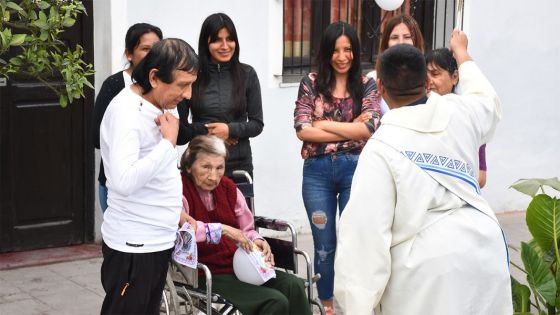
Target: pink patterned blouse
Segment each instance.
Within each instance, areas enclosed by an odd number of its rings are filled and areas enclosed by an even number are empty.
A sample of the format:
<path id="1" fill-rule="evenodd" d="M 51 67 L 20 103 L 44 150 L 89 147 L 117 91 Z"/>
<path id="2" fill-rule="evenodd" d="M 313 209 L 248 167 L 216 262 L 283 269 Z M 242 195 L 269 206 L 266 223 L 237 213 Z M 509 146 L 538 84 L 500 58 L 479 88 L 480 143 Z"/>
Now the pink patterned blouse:
<path id="1" fill-rule="evenodd" d="M 327 102 L 322 95 L 317 92 L 316 87 L 316 82 L 317 74 L 312 72 L 303 78 L 300 85 L 294 113 L 294 126 L 297 132 L 308 126 L 311 126 L 313 121 L 322 120 L 326 120 L 340 122 L 351 122 L 357 117 L 353 115 L 353 101 L 351 97 L 347 98 L 334 98 L 332 103 Z M 349 152 L 360 153 L 367 140 L 345 140 L 345 141 L 322 143 L 304 141 L 301 153 L 303 159 L 320 155 L 341 152 Z M 372 112 L 372 119 L 365 123 L 368 129 L 373 133 L 379 126 L 381 117 L 380 104 L 381 99 L 374 80 L 366 76 L 362 76 L 363 91 L 362 106 L 362 112 Z"/>

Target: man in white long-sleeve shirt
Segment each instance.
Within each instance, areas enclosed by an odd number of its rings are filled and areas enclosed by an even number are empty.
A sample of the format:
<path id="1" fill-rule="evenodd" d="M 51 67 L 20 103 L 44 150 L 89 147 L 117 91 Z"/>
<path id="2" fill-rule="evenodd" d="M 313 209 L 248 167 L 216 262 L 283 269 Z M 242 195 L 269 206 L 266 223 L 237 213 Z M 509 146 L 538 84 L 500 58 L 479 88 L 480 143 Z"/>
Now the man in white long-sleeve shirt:
<path id="1" fill-rule="evenodd" d="M 381 314 L 385 315 L 420 314 L 454 314 L 491 315 L 512 314 L 512 305 L 507 251 L 502 232 L 493 211 L 481 196 L 476 176 L 479 146 L 489 141 L 501 114 L 500 102 L 493 88 L 468 55 L 466 34 L 456 30 L 452 35 L 450 45 L 459 66 L 462 95 L 450 94 L 442 97 L 433 92 L 426 98 L 426 70 L 423 55 L 410 45 L 399 45 L 388 49 L 380 56 L 379 90 L 391 109 L 382 119 L 382 124 L 362 151 L 354 177 L 350 199 L 341 217 L 335 265 L 335 297 L 346 314 Z"/>
<path id="2" fill-rule="evenodd" d="M 179 120 L 170 113 L 182 99 L 191 97 L 191 85 L 197 78 L 198 58 L 192 48 L 184 41 L 177 39 L 166 39 L 154 45 L 147 55 L 136 67 L 132 75 L 135 82 L 130 88 L 123 89 L 109 104 L 100 127 L 100 145 L 109 190 L 108 206 L 101 229 L 103 237 L 103 262 L 101 270 L 101 281 L 106 294 L 101 311 L 102 314 L 158 314 L 169 261 L 176 237 L 176 233 L 181 216 L 182 204 L 182 187 L 180 173 L 177 167 L 177 152 L 175 148 L 179 127 Z"/>

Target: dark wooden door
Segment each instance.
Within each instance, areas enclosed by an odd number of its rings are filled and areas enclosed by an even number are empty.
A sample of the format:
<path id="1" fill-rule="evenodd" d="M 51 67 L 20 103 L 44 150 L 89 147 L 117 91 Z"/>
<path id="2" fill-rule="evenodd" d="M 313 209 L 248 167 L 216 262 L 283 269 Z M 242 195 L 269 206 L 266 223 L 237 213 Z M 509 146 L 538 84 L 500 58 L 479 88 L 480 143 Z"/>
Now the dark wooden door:
<path id="1" fill-rule="evenodd" d="M 60 107 L 57 96 L 38 81 L 16 75 L 10 78 L 5 86 L 0 88 L 0 252 L 17 251 L 84 243 L 92 240 L 94 224 L 93 219 L 93 184 L 94 180 L 93 149 L 90 138 L 90 115 L 93 105 L 94 93 L 90 88 L 86 92 L 86 98 L 74 102 L 66 108 Z M 88 14 L 77 21 L 76 25 L 63 34 L 63 41 L 69 45 L 81 44 L 86 52 L 86 62 L 93 63 L 93 16 L 92 1 L 84 1 Z M 58 84 L 59 79 L 53 78 L 51 82 Z"/>

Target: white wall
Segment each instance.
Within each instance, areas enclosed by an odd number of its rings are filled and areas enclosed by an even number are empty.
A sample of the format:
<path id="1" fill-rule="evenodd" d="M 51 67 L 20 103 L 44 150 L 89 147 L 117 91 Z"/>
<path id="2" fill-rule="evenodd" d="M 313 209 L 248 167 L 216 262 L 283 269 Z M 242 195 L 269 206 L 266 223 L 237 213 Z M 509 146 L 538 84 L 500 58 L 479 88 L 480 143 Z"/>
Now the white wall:
<path id="1" fill-rule="evenodd" d="M 497 212 L 526 208 L 528 198 L 508 187 L 518 179 L 523 178 L 560 176 L 560 105 L 557 98 L 560 81 L 558 74 L 560 67 L 560 42 L 557 33 L 560 28 L 560 22 L 553 13 L 560 11 L 560 2 L 553 0 L 540 0 L 536 2 L 512 2 L 507 0 L 479 1 L 466 1 L 466 12 L 465 29 L 469 36 L 469 47 L 473 57 L 494 85 L 501 99 L 504 112 L 503 119 L 498 128 L 493 141 L 487 147 L 488 183 L 482 192 Z"/>
<path id="2" fill-rule="evenodd" d="M 124 68 L 125 62 L 123 57 L 124 45 L 124 37 L 128 26 L 138 22 L 148 22 L 160 27 L 165 37 L 180 37 L 197 49 L 199 32 L 204 19 L 212 13 L 223 12 L 231 17 L 237 28 L 241 49 L 240 60 L 254 67 L 257 72 L 261 84 L 265 125 L 263 133 L 252 141 L 256 186 L 255 184 L 257 214 L 288 219 L 300 229 L 310 230 L 301 198 L 301 176 L 302 162 L 299 153 L 301 143 L 296 137 L 292 126 L 294 103 L 297 96 L 297 84 L 279 88 L 280 80 L 278 76 L 282 70 L 282 0 L 238 0 L 234 1 L 224 0 L 204 1 L 167 0 L 163 1 L 143 0 L 123 0 L 115 1 L 101 0 L 107 6 L 111 6 L 111 25 L 105 25 L 95 39 L 96 46 L 101 41 L 110 41 L 112 45 L 111 50 L 102 52 L 96 51 L 96 67 L 98 62 L 107 62 L 105 58 L 111 58 L 112 70 L 107 72 L 105 68 L 97 69 L 97 76 L 103 78 Z M 96 80 L 96 86 L 100 88 L 102 80 Z M 95 14 L 95 24 L 100 24 Z M 95 225 L 101 224 L 99 219 Z"/>
<path id="3" fill-rule="evenodd" d="M 560 85 L 554 70 L 560 69 L 560 59 L 556 58 L 560 43 L 553 32 L 560 29 L 559 22 L 555 22 L 548 12 L 557 12 L 560 6 L 555 0 L 540 0 L 547 8 L 525 8 L 505 0 L 481 1 L 466 1 L 464 26 L 470 37 L 470 48 L 473 56 L 494 84 L 504 103 L 504 119 L 499 127 L 494 141 L 488 145 L 488 183 L 483 192 L 497 212 L 520 209 L 526 205 L 527 199 L 507 187 L 520 177 L 547 177 L 558 176 L 560 151 L 559 132 L 556 122 L 560 116 L 552 91 Z M 278 76 L 282 68 L 282 0 L 221 0 L 205 1 L 183 0 L 120 0 L 111 2 L 111 24 L 99 19 L 99 14 L 95 14 L 96 31 L 101 28 L 102 34 L 96 34 L 96 68 L 100 77 L 123 69 L 124 36 L 129 25 L 138 22 L 148 22 L 161 27 L 165 37 L 181 37 L 196 49 L 201 23 L 211 13 L 224 12 L 232 18 L 237 28 L 241 49 L 241 60 L 253 66 L 257 71 L 261 84 L 265 125 L 263 133 L 252 141 L 256 183 L 256 197 L 257 213 L 287 219 L 303 230 L 308 231 L 309 227 L 301 198 L 301 179 L 302 161 L 299 154 L 301 143 L 296 137 L 292 126 L 294 103 L 297 96 L 297 84 L 280 87 Z M 110 40 L 110 51 L 99 52 L 98 46 L 101 40 Z M 105 65 L 110 55 L 112 71 L 104 73 L 97 65 Z M 97 88 L 102 83 L 96 78 Z M 100 28 L 99 23 L 107 23 Z"/>

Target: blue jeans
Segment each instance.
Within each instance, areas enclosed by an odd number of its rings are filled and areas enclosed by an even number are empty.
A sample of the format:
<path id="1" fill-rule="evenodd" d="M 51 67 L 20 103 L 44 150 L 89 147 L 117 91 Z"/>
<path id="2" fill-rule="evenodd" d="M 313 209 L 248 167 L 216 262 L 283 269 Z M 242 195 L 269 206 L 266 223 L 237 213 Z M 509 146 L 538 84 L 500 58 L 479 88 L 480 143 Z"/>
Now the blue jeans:
<path id="1" fill-rule="evenodd" d="M 336 247 L 336 224 L 337 204 L 340 215 L 349 199 L 352 180 L 359 156 L 358 154 L 341 152 L 334 154 L 328 154 L 305 159 L 303 170 L 303 182 L 302 191 L 303 199 L 311 227 L 314 243 L 314 270 L 322 275 L 317 283 L 318 295 L 321 300 L 329 300 L 333 298 L 334 273 L 334 262 Z"/>
<path id="2" fill-rule="evenodd" d="M 104 213 L 108 206 L 107 202 L 108 194 L 108 190 L 106 186 L 100 183 L 99 184 L 99 188 L 98 192 L 99 196 L 99 201 L 102 212 Z"/>

